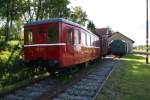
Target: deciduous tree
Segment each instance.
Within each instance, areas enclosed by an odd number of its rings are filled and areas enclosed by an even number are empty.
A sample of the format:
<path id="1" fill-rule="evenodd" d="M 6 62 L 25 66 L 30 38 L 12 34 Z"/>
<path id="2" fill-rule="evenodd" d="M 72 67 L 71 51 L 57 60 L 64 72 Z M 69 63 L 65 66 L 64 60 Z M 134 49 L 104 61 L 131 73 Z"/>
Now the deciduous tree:
<path id="1" fill-rule="evenodd" d="M 96 32 L 95 24 L 90 20 L 88 22 L 87 28 L 94 33 Z"/>
<path id="2" fill-rule="evenodd" d="M 8 40 L 10 36 L 13 22 L 21 18 L 22 14 L 23 14 L 22 9 L 22 8 L 24 4 L 24 0 L 1 0 L 0 3 L 0 16 L 5 22 L 5 29 L 6 39 L 4 40 Z"/>
<path id="3" fill-rule="evenodd" d="M 85 26 L 85 24 L 87 20 L 87 15 L 85 11 L 84 12 L 80 6 L 76 6 L 75 8 L 74 6 L 71 16 L 72 21 L 76 22 L 84 26 Z"/>

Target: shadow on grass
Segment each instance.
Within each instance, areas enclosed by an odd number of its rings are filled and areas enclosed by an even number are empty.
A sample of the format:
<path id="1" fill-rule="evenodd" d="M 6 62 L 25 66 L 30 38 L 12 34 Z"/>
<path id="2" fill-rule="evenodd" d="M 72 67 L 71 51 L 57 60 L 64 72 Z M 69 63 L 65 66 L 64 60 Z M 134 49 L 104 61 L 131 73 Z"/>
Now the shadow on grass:
<path id="1" fill-rule="evenodd" d="M 122 61 L 126 62 L 126 63 L 131 65 L 134 66 L 138 66 L 144 68 L 142 67 L 146 68 L 144 67 L 149 68 L 150 68 L 150 65 L 145 63 L 145 58 L 144 57 L 139 55 L 134 54 L 130 55 L 132 54 L 124 56 L 124 58 L 122 58 Z"/>
<path id="2" fill-rule="evenodd" d="M 144 57 L 139 55 L 133 54 L 128 54 L 130 55 L 125 55 L 124 58 L 133 59 L 138 59 L 136 60 L 140 59 L 144 59 Z"/>

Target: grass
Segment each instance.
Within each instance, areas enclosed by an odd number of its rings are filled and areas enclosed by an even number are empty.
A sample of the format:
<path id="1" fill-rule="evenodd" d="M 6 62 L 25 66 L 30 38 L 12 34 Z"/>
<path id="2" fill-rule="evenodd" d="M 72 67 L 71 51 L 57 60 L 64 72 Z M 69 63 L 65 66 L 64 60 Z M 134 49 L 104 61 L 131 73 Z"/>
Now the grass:
<path id="1" fill-rule="evenodd" d="M 145 48 L 144 50 L 142 49 L 135 49 L 132 51 L 137 52 L 146 52 Z"/>
<path id="2" fill-rule="evenodd" d="M 98 95 L 96 100 L 149 100 L 150 98 L 150 65 L 145 64 L 145 58 L 139 55 L 134 54 L 131 54 L 127 55 L 122 58 L 121 59 L 121 63 L 117 66 L 115 70 L 107 81 L 103 88 L 102 89 L 101 93 Z"/>
<path id="3" fill-rule="evenodd" d="M 145 53 L 146 53 L 146 52 L 145 48 L 144 50 L 142 49 L 138 50 L 134 49 L 133 52 Z M 150 49 L 149 52 L 150 54 Z"/>

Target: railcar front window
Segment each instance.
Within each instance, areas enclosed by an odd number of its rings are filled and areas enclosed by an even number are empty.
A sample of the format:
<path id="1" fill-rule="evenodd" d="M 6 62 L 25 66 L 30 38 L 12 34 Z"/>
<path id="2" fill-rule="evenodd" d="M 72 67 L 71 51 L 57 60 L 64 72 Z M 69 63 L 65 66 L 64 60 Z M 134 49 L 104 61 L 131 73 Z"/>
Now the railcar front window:
<path id="1" fill-rule="evenodd" d="M 68 29 L 67 32 L 67 44 L 72 44 L 72 39 L 73 29 Z"/>
<path id="2" fill-rule="evenodd" d="M 59 39 L 58 36 L 59 38 L 59 28 L 57 27 L 49 27 L 47 37 L 47 42 L 50 43 L 57 43 Z"/>
<path id="3" fill-rule="evenodd" d="M 25 43 L 26 44 L 33 44 L 33 32 L 31 31 L 27 31 L 25 35 L 26 36 Z"/>

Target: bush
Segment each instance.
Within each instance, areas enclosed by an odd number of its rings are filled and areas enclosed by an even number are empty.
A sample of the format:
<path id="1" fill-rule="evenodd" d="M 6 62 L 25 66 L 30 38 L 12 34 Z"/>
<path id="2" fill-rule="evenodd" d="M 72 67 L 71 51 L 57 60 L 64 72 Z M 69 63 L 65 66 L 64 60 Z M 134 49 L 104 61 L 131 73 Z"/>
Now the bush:
<path id="1" fill-rule="evenodd" d="M 23 44 L 22 46 L 23 42 L 22 41 L 10 40 L 12 41 L 4 42 L 0 42 L 1 47 L 0 48 L 0 89 L 16 83 L 24 80 L 28 80 L 34 78 L 34 75 L 37 75 L 42 73 L 46 71 L 43 70 L 39 70 L 37 73 L 35 68 L 29 68 L 24 65 L 23 60 L 23 49 L 22 51 Z"/>
<path id="2" fill-rule="evenodd" d="M 0 36 L 0 41 L 4 41 L 5 40 L 5 36 Z"/>
<path id="3" fill-rule="evenodd" d="M 7 62 L 11 54 L 11 52 L 7 51 L 2 51 L 0 54 L 0 62 L 1 68 L 3 65 L 4 67 Z"/>
<path id="4" fill-rule="evenodd" d="M 21 74 L 17 74 L 23 71 L 24 65 L 22 67 L 22 64 L 20 68 L 19 65 L 20 67 L 20 63 L 17 62 L 22 60 L 22 46 L 21 42 L 14 40 L 16 41 L 12 40 L 14 41 L 2 42 L 0 42 L 2 45 L 0 49 L 1 50 L 0 53 L 0 74 L 1 86 L 5 86 L 7 82 L 7 85 L 9 80 L 9 84 L 11 84 L 15 82 L 17 82 L 18 79 L 21 80 L 17 77 L 21 77 L 22 76 L 17 76 Z"/>

